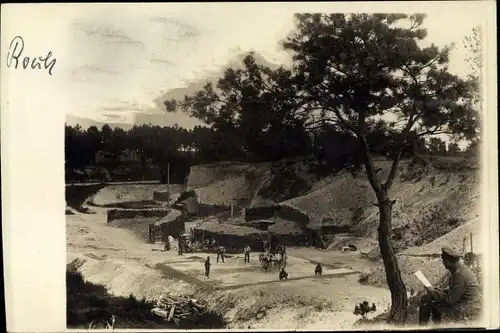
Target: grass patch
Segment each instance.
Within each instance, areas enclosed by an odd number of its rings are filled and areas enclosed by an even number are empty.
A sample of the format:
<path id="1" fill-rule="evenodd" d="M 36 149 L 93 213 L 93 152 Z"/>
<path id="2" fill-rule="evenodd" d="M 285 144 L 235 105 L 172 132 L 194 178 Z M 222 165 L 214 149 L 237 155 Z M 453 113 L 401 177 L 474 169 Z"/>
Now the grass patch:
<path id="1" fill-rule="evenodd" d="M 99 205 L 93 204 L 100 207 L 109 208 L 133 209 L 138 209 L 155 208 L 162 207 L 159 203 L 154 200 L 143 200 L 139 201 L 130 201 L 114 203 Z"/>
<path id="2" fill-rule="evenodd" d="M 65 197 L 67 205 L 82 213 L 90 213 L 82 208 L 82 204 L 90 197 L 106 186 L 105 184 L 94 184 L 92 185 L 76 185 L 74 186 L 70 185 L 65 187 Z"/>

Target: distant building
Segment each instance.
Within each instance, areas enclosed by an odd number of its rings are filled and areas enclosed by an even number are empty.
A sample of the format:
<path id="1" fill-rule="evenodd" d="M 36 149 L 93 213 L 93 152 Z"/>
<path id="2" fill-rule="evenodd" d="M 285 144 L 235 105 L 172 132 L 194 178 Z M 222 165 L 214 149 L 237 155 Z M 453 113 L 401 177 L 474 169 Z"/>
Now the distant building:
<path id="1" fill-rule="evenodd" d="M 183 215 L 180 211 L 176 210 L 172 210 L 168 215 L 162 218 L 158 221 L 150 225 L 150 242 L 153 244 L 155 240 L 160 239 L 164 242 L 168 241 L 169 236 L 176 238 L 181 234 L 185 233 L 185 219 Z"/>
<path id="2" fill-rule="evenodd" d="M 119 162 L 128 163 L 139 163 L 140 161 L 140 157 L 137 151 L 135 150 L 127 150 L 122 153 L 118 159 Z M 96 164 L 100 164 L 110 162 L 114 161 L 113 160 L 111 156 L 110 156 L 106 153 L 102 151 L 100 151 L 96 153 L 96 159 L 95 157 Z"/>
<path id="3" fill-rule="evenodd" d="M 199 209 L 199 205 L 196 197 L 191 197 L 186 199 L 182 202 L 182 203 L 185 208 L 186 212 L 191 215 L 195 215 L 198 214 Z"/>

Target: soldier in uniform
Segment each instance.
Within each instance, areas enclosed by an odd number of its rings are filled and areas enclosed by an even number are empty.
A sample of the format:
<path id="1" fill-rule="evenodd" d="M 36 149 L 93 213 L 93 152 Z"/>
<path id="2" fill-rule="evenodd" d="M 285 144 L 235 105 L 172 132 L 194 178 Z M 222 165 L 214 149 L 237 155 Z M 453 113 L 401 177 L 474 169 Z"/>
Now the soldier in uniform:
<path id="1" fill-rule="evenodd" d="M 419 309 L 419 325 L 427 325 L 431 316 L 434 323 L 440 323 L 443 315 L 446 320 L 458 322 L 467 318 L 472 319 L 479 313 L 481 306 L 481 291 L 475 274 L 461 260 L 461 255 L 456 251 L 448 247 L 443 247 L 441 256 L 444 267 L 451 273 L 449 280 L 449 288 L 442 290 L 433 287 L 427 288 L 427 294 L 422 297 Z"/>
<path id="2" fill-rule="evenodd" d="M 204 264 L 205 268 L 205 274 L 206 278 L 209 278 L 210 268 L 211 264 L 210 262 L 210 258 L 211 257 L 207 256 L 207 259 L 206 259 Z"/>
<path id="3" fill-rule="evenodd" d="M 318 275 L 321 276 L 322 274 L 322 265 L 321 267 L 320 263 L 318 263 L 315 269 L 315 275 L 318 276 Z"/>
<path id="4" fill-rule="evenodd" d="M 183 255 L 183 248 L 184 244 L 183 239 L 181 234 L 179 234 L 178 239 L 178 255 Z"/>
<path id="5" fill-rule="evenodd" d="M 251 251 L 250 247 L 246 244 L 244 248 L 244 261 L 245 263 L 249 263 L 250 257 L 250 251 Z"/>
<path id="6" fill-rule="evenodd" d="M 219 263 L 219 257 L 222 261 L 223 264 L 224 262 L 224 255 L 226 250 L 225 246 L 219 246 L 217 250 L 217 263 Z"/>
<path id="7" fill-rule="evenodd" d="M 288 276 L 288 274 L 285 270 L 283 267 L 279 273 L 279 280 L 287 280 Z"/>

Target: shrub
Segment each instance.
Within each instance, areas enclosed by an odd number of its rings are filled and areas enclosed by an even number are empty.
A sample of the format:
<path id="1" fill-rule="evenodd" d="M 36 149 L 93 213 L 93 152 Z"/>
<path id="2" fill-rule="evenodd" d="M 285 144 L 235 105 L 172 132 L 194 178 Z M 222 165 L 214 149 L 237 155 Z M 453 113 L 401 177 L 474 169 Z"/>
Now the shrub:
<path id="1" fill-rule="evenodd" d="M 81 273 L 69 266 L 66 272 L 67 292 L 67 324 L 68 328 L 83 328 L 87 329 L 92 322 L 92 328 L 104 328 L 114 315 L 116 321 L 114 328 L 166 328 L 175 329 L 182 328 L 186 329 L 201 328 L 224 328 L 226 324 L 225 318 L 220 312 L 209 310 L 189 320 L 181 321 L 178 326 L 173 322 L 167 322 L 162 318 L 151 313 L 151 310 L 156 306 L 151 302 L 149 302 L 144 299 L 138 299 L 131 295 L 128 297 L 115 297 L 109 294 L 105 287 L 85 281 Z"/>
<path id="2" fill-rule="evenodd" d="M 361 284 L 365 284 L 367 283 L 370 276 L 370 273 L 368 272 L 364 272 L 360 274 L 358 278 L 358 282 Z"/>
<path id="3" fill-rule="evenodd" d="M 197 198 L 197 195 L 195 191 L 193 190 L 188 190 L 190 191 L 186 191 L 182 192 L 176 202 L 177 203 L 179 203 L 187 199 L 192 197 Z"/>

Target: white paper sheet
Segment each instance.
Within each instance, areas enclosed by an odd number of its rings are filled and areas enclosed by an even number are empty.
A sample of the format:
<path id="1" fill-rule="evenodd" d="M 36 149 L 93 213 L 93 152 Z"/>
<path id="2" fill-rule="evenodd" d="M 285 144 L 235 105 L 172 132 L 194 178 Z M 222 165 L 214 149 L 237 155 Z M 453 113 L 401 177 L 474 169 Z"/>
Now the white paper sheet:
<path id="1" fill-rule="evenodd" d="M 428 280 L 419 269 L 418 271 L 414 273 L 418 280 L 420 280 L 424 286 L 429 288 L 430 287 L 432 286 L 430 282 Z"/>

